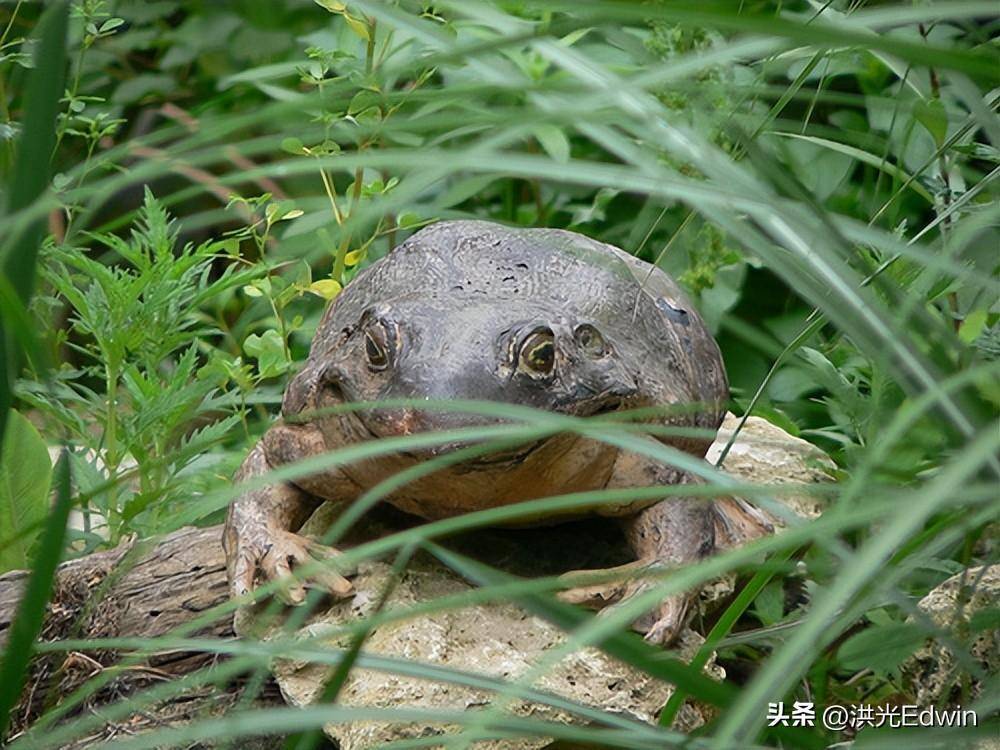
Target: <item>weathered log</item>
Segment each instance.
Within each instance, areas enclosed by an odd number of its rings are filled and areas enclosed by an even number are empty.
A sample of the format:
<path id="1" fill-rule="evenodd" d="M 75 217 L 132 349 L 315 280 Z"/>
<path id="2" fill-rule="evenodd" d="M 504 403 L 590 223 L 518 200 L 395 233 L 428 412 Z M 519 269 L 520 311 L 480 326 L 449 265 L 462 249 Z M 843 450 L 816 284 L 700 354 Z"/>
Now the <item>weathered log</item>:
<path id="1" fill-rule="evenodd" d="M 66 562 L 59 567 L 42 634 L 42 640 L 161 636 L 189 623 L 206 610 L 227 600 L 225 564 L 220 526 L 206 528 L 184 528 L 153 543 L 129 541 L 114 549 Z M 55 653 L 35 660 L 22 700 L 14 712 L 11 738 L 86 680 L 121 660 L 116 651 L 99 651 Z M 132 733 L 186 721 L 196 716 L 220 715 L 239 699 L 243 685 L 238 680 L 219 688 L 206 686 L 152 706 L 122 722 L 111 722 L 73 747 L 82 747 L 124 731 Z M 143 687 L 187 674 L 212 665 L 216 655 L 172 650 L 129 661 L 130 666 L 91 697 L 81 711 L 127 695 Z M 0 647 L 3 646 L 28 574 L 22 570 L 0 575 Z M 225 638 L 233 636 L 231 616 L 220 617 L 190 635 Z M 259 700 L 270 705 L 282 703 L 276 688 L 269 684 Z"/>
<path id="2" fill-rule="evenodd" d="M 221 544 L 222 526 L 206 528 L 184 528 L 158 539 L 138 542 L 132 537 L 126 538 L 114 549 L 99 552 L 64 563 L 59 567 L 45 631 L 76 638 L 121 636 L 142 637 L 161 635 L 193 619 L 195 615 L 226 600 L 225 559 Z M 0 648 L 5 644 L 8 629 L 28 575 L 28 571 L 14 571 L 0 575 Z M 214 629 L 202 631 L 204 635 L 215 633 L 233 635 L 227 618 Z M 54 465 L 62 449 L 51 445 L 48 456 Z M 72 511 L 69 523 L 72 528 L 83 520 L 77 511 Z M 101 457 L 89 451 L 88 457 L 103 467 Z M 135 468 L 135 460 L 127 459 L 124 468 Z"/>
<path id="3" fill-rule="evenodd" d="M 149 636 L 161 635 L 189 621 L 210 607 L 225 601 L 227 594 L 224 554 L 221 545 L 221 526 L 201 529 L 185 528 L 165 537 L 155 545 L 127 542 L 112 550 L 97 553 L 64 563 L 59 567 L 46 628 L 46 637 L 65 631 L 64 638 L 76 624 L 76 637 Z M 26 571 L 14 571 L 0 576 L 0 646 L 5 642 L 6 634 L 28 575 Z M 203 634 L 232 634 L 230 622 L 219 622 Z M 95 602 L 92 596 L 100 586 L 106 589 Z M 121 564 L 126 555 L 133 559 L 129 564 Z"/>

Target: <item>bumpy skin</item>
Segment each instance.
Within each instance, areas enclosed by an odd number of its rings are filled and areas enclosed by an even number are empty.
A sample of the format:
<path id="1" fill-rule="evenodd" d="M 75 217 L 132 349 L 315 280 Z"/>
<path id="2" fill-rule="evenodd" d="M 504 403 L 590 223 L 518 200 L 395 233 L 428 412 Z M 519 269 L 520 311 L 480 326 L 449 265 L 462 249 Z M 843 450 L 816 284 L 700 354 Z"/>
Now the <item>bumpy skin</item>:
<path id="1" fill-rule="evenodd" d="M 322 414 L 323 408 L 342 403 L 400 398 L 489 400 L 581 416 L 645 406 L 678 406 L 670 415 L 655 418 L 659 424 L 717 429 L 729 393 L 719 350 L 696 312 L 666 273 L 613 247 L 564 230 L 510 228 L 480 221 L 453 221 L 427 227 L 357 277 L 324 313 L 306 364 L 289 385 L 282 405 L 285 422 L 272 428 L 251 453 L 236 479 L 258 476 L 271 468 L 368 439 L 491 424 L 500 420 L 460 413 L 401 408 Z M 575 435 L 560 435 L 511 451 L 461 463 L 416 480 L 387 498 L 394 506 L 429 520 L 551 495 L 613 487 L 668 485 L 692 481 L 686 474 L 639 455 Z M 404 453 L 360 461 L 297 481 L 248 492 L 231 504 L 224 537 L 234 595 L 251 590 L 257 577 L 275 579 L 310 557 L 336 554 L 293 533 L 320 499 L 349 502 L 391 474 L 460 445 L 452 444 L 418 453 Z M 621 517 L 640 567 L 683 564 L 709 554 L 714 548 L 712 505 L 675 498 L 602 508 L 602 514 Z M 666 601 L 642 623 L 650 641 L 669 642 L 683 624 L 690 594 Z M 620 584 L 566 592 L 567 600 L 593 605 L 607 604 L 642 588 L 642 579 L 633 577 Z M 672 445 L 702 458 L 709 441 L 672 438 Z M 338 594 L 349 592 L 348 581 L 329 574 L 320 584 Z M 297 584 L 284 593 L 288 601 L 300 602 L 305 592 Z"/>

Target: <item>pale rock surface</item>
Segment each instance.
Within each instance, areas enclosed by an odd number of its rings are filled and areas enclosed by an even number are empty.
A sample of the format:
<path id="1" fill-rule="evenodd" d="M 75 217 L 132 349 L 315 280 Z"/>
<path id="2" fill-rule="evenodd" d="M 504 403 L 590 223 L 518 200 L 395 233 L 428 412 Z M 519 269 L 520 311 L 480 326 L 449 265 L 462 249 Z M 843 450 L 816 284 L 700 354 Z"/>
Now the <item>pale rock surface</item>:
<path id="1" fill-rule="evenodd" d="M 566 641 L 562 632 L 555 626 L 508 603 L 493 603 L 433 614 L 387 624 L 376 629 L 365 643 L 365 653 L 418 661 L 507 680 L 519 679 L 547 652 Z M 672 687 L 592 648 L 570 654 L 532 684 L 534 689 L 650 723 L 671 694 Z M 390 708 L 405 706 L 419 709 L 461 711 L 483 708 L 491 703 L 490 692 L 450 683 L 436 682 L 371 670 L 355 669 L 341 692 L 342 705 Z M 362 564 L 354 581 L 360 596 L 336 604 L 300 632 L 304 636 L 322 636 L 325 630 L 371 613 L 380 592 L 389 581 L 392 566 L 379 562 Z M 372 748 L 396 739 L 433 736 L 457 729 L 446 724 L 430 722 L 382 723 L 376 721 L 328 725 L 325 730 L 345 750 Z M 471 586 L 428 557 L 416 558 L 393 594 L 387 608 L 405 606 L 469 590 Z M 272 671 L 287 701 L 295 705 L 308 705 L 317 698 L 329 669 L 310 663 L 278 660 Z M 567 709 L 516 699 L 510 707 L 512 714 L 567 723 L 582 721 Z M 476 749 L 529 750 L 546 747 L 552 740 L 541 738 L 478 743 Z M 687 703 L 679 714 L 677 728 L 688 730 L 706 723 L 707 708 Z M 683 658 L 691 658 L 703 640 L 692 631 L 685 632 L 680 648 Z M 713 661 L 706 667 L 706 674 L 720 680 L 725 674 Z M 347 637 L 327 639 L 330 646 L 347 647 Z"/>
<path id="2" fill-rule="evenodd" d="M 964 651 L 958 655 L 941 639 L 930 639 L 903 664 L 902 671 L 912 683 L 919 705 L 962 705 L 967 707 L 982 694 L 983 686 L 982 675 L 995 677 L 1000 671 L 1000 630 L 991 627 L 981 628 L 975 633 L 968 634 L 970 620 L 991 608 L 995 611 L 1000 597 L 1000 564 L 970 568 L 947 579 L 921 599 L 917 607 L 936 626 L 945 630 Z M 963 681 L 968 678 L 967 693 L 963 698 Z"/>
<path id="3" fill-rule="evenodd" d="M 745 482 L 769 485 L 803 485 L 801 492 L 789 492 L 776 499 L 802 519 L 816 519 L 823 512 L 823 505 L 816 495 L 808 493 L 808 485 L 830 481 L 835 464 L 826 454 L 814 445 L 793 435 L 762 418 L 751 415 L 747 420 L 721 466 L 725 472 Z M 716 464 L 741 419 L 731 413 L 727 413 L 716 439 L 705 457 L 709 463 Z M 766 513 L 778 527 L 786 525 L 778 514 Z"/>
<path id="4" fill-rule="evenodd" d="M 560 629 L 510 603 L 487 603 L 460 609 L 435 612 L 381 625 L 366 639 L 364 653 L 428 663 L 514 681 L 566 640 Z M 593 648 L 569 654 L 532 683 L 532 688 L 630 718 L 653 723 L 673 688 Z M 750 418 L 726 459 L 724 470 L 747 482 L 810 484 L 826 480 L 832 462 L 815 447 L 758 418 Z M 355 669 L 341 691 L 340 705 L 391 708 L 403 706 L 429 710 L 465 711 L 490 704 L 490 692 L 449 683 L 436 682 L 367 669 Z M 551 556 L 610 544 L 599 535 L 608 524 L 599 521 L 595 532 L 583 522 L 575 526 L 562 525 L 544 530 L 476 531 L 472 548 L 482 555 L 514 562 L 512 571 L 524 576 L 526 570 L 551 574 Z M 303 638 L 316 637 L 332 646 L 344 649 L 350 640 L 342 634 L 330 637 L 329 633 L 372 612 L 390 576 L 390 564 L 372 560 L 361 565 L 354 580 L 355 597 L 332 604 L 299 632 Z M 469 590 L 472 586 L 429 556 L 416 555 L 386 604 L 386 612 Z M 456 730 L 445 723 L 411 721 L 406 723 L 360 722 L 327 725 L 326 732 L 345 750 L 362 750 L 401 738 L 431 737 Z M 312 663 L 277 660 L 272 670 L 285 697 L 291 704 L 306 705 L 317 699 L 330 668 Z M 514 700 L 509 708 L 514 714 L 557 722 L 586 723 L 585 719 L 569 711 L 540 702 Z M 676 730 L 689 731 L 708 722 L 712 709 L 688 700 L 673 723 Z M 550 746 L 552 740 L 542 737 L 476 743 L 476 750 L 534 750 Z M 780 497 L 790 508 L 808 518 L 819 514 L 819 506 L 804 492 Z M 675 648 L 683 660 L 691 659 L 704 639 L 692 630 L 686 630 Z M 738 420 L 730 413 L 708 458 L 717 457 Z M 239 634 L 258 630 L 250 612 L 239 614 L 235 625 Z M 712 657 L 705 668 L 706 675 L 720 680 L 726 675 Z M 733 586 L 718 584 L 709 599 L 726 594 Z M 575 559 L 566 563 L 566 569 L 588 566 Z M 524 543 L 510 541 L 532 533 Z"/>

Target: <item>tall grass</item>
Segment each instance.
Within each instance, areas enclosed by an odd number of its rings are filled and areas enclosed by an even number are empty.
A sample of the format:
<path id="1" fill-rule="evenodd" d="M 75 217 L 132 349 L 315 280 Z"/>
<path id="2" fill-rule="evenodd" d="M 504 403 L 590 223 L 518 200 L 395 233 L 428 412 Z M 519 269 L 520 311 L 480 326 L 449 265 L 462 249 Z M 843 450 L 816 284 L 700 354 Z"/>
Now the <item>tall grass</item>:
<path id="1" fill-rule="evenodd" d="M 437 544 L 455 533 L 551 512 L 642 496 L 646 488 L 545 499 L 434 522 L 353 547 L 345 562 L 431 554 L 479 588 L 405 611 L 387 608 L 343 630 L 353 647 L 338 652 L 288 635 L 265 643 L 190 637 L 207 623 L 230 617 L 238 603 L 226 603 L 162 639 L 56 640 L 37 645 L 45 653 L 115 648 L 122 666 L 169 647 L 229 657 L 214 668 L 142 690 L 102 707 L 100 714 L 78 711 L 114 674 L 105 669 L 36 718 L 11 748 L 58 748 L 168 697 L 256 674 L 258 682 L 277 656 L 339 666 L 326 694 L 331 700 L 306 710 L 251 709 L 109 742 L 110 747 L 186 746 L 257 734 L 294 734 L 299 747 L 315 746 L 322 724 L 360 720 L 408 721 L 425 718 L 412 708 L 354 708 L 334 700 L 352 669 L 367 668 L 478 686 L 494 693 L 491 707 L 439 716 L 462 732 L 438 741 L 457 749 L 490 738 L 542 735 L 593 747 L 821 747 L 841 738 L 818 727 L 765 728 L 768 703 L 904 701 L 912 693 L 895 660 L 879 653 L 879 639 L 916 615 L 916 601 L 953 572 L 996 561 L 999 63 L 995 3 L 297 2 L 223 11 L 177 2 L 174 16 L 208 25 L 181 26 L 166 49 L 193 49 L 189 68 L 169 67 L 144 41 L 140 5 L 80 3 L 75 16 L 66 110 L 56 129 L 58 178 L 44 194 L 17 177 L 8 193 L 3 243 L 5 278 L 15 290 L 18 278 L 7 266 L 38 251 L 39 221 L 59 218 L 41 264 L 81 251 L 90 262 L 117 263 L 91 247 L 95 232 L 119 232 L 137 219 L 126 196 L 146 184 L 221 268 L 252 266 L 239 293 L 224 283 L 197 297 L 189 311 L 204 326 L 191 352 L 216 388 L 211 412 L 237 414 L 197 445 L 210 457 L 201 473 L 177 469 L 177 480 L 163 467 L 188 467 L 190 443 L 168 440 L 135 469 L 104 466 L 73 500 L 88 512 L 102 512 L 118 524 L 114 533 L 165 533 L 190 523 L 209 523 L 242 490 L 221 479 L 267 424 L 326 297 L 431 219 L 477 216 L 521 225 L 567 226 L 621 246 L 671 270 L 691 291 L 720 341 L 733 385 L 733 411 L 754 411 L 814 441 L 837 459 L 838 476 L 823 517 L 663 577 L 647 592 L 597 619 L 559 602 L 558 578 L 517 579 Z M 512 682 L 382 657 L 365 652 L 365 636 L 381 622 L 490 600 L 515 600 L 568 634 L 523 678 Z M 531 683 L 568 652 L 593 645 L 719 710 L 697 737 L 683 737 L 669 729 L 679 696 L 655 727 L 587 707 L 571 708 L 591 723 L 579 728 L 514 717 L 503 710 L 517 697 L 560 702 Z M 736 485 L 725 473 L 657 443 L 646 442 L 641 425 L 504 410 L 521 421 L 505 425 L 354 445 L 274 471 L 257 485 L 379 454 L 453 440 L 458 435 L 507 445 L 570 429 L 700 474 L 698 488 L 667 488 L 665 496 L 736 492 L 773 507 L 774 488 Z M 708 637 L 734 670 L 721 685 L 628 632 L 629 623 L 654 602 L 729 571 L 745 583 Z M 49 331 L 56 384 L 47 384 L 41 360 L 18 372 L 26 411 L 31 406 L 47 415 L 48 438 L 74 433 L 85 448 L 88 431 L 68 429 L 75 412 L 70 390 L 102 407 L 125 403 L 113 394 L 123 380 L 71 370 L 88 344 L 87 330 Z M 198 33 L 236 17 L 260 29 L 279 20 L 296 30 L 274 56 L 219 77 L 198 55 L 221 54 Z M 995 728 L 996 697 L 987 690 L 967 706 L 979 710 L 980 727 L 904 736 L 914 746 L 960 745 Z M 768 620 L 764 598 L 779 592 L 790 558 L 799 561 L 808 599 Z M 331 542 L 397 485 L 450 459 L 387 478 L 331 529 Z M 25 111 L 18 153 L 42 164 L 38 150 L 53 151 L 32 120 L 31 86 L 10 100 Z M 136 136 L 116 121 L 171 98 L 187 105 Z M 104 75 L 110 69 L 129 82 L 136 59 L 170 80 L 142 80 L 149 92 L 132 99 Z M 89 283 L 70 273 L 61 289 L 44 289 L 37 315 L 68 307 L 80 320 L 72 285 Z M 24 660 L 5 659 L 2 708 L 15 701 Z M 910 653 L 926 635 L 947 636 L 958 650 L 978 632 L 942 634 L 919 615 Z M 862 732 L 858 747 L 899 747 L 902 730 Z M 171 415 L 171 429 L 191 429 L 208 402 Z M 167 352 L 148 364 L 150 372 L 174 372 L 180 353 Z M 4 288 L 4 321 L 23 321 L 25 310 Z M 436 404 L 492 415 L 505 408 L 484 404 Z M 151 473 L 167 479 L 129 489 L 129 479 Z M 987 680 L 965 656 L 966 678 Z M 57 54 L 33 71 L 38 76 L 60 61 Z M 54 558 L 39 547 L 38 573 Z M 54 513 L 46 540 L 64 520 Z"/>

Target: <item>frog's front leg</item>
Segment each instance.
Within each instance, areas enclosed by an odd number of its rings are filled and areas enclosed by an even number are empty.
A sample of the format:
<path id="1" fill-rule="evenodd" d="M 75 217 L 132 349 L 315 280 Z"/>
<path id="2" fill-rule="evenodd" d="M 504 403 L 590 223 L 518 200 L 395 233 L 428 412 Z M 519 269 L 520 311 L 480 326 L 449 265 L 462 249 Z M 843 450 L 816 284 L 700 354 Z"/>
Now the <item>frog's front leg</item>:
<path id="1" fill-rule="evenodd" d="M 288 604 L 300 604 L 306 599 L 303 582 L 292 577 L 292 569 L 316 560 L 330 559 L 340 554 L 337 550 L 319 544 L 308 538 L 295 533 L 320 503 L 322 499 L 287 481 L 249 490 L 234 500 L 229 507 L 223 537 L 231 595 L 242 596 L 254 589 L 258 578 L 268 581 L 286 579 L 287 587 L 278 590 L 279 596 Z M 278 465 L 324 452 L 322 437 L 315 428 L 306 426 L 277 425 L 270 430 L 249 453 L 233 479 L 237 484 L 266 474 Z M 342 597 L 349 595 L 353 589 L 350 581 L 333 571 L 321 566 L 309 578 L 335 596 Z M 322 493 L 327 499 L 352 483 L 335 470 L 311 479 L 310 486 L 318 482 L 333 491 Z M 272 456 L 281 457 L 287 460 L 271 460 Z"/>
<path id="2" fill-rule="evenodd" d="M 712 553 L 715 547 L 715 514 L 711 503 L 699 498 L 670 497 L 623 519 L 626 538 L 636 557 L 636 562 L 601 572 L 611 575 L 610 582 L 567 590 L 560 595 L 562 600 L 595 608 L 601 608 L 622 602 L 648 589 L 656 580 L 649 575 L 665 569 L 679 568 L 699 560 Z M 613 488 L 684 484 L 696 481 L 689 475 L 637 454 L 624 454 L 619 457 L 607 486 Z M 678 636 L 686 621 L 697 589 L 669 596 L 633 624 L 651 642 L 668 645 Z M 585 571 L 577 571 L 566 576 L 578 575 Z"/>

